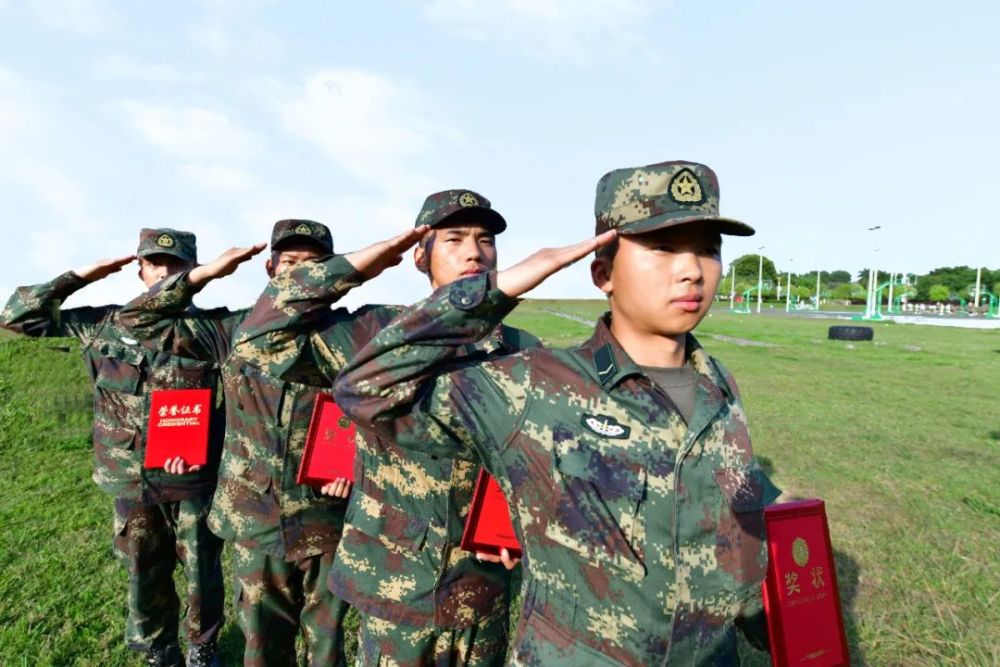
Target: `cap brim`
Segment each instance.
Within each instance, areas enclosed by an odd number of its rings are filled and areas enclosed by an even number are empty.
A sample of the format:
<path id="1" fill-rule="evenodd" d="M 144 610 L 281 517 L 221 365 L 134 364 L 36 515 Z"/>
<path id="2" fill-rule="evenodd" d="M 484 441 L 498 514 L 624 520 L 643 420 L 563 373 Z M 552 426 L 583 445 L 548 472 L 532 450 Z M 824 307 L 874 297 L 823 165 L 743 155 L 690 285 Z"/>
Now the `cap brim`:
<path id="1" fill-rule="evenodd" d="M 175 257 L 184 261 L 196 261 L 186 255 L 179 250 L 170 248 L 166 248 L 156 247 L 158 248 L 137 252 L 137 257 L 142 258 L 147 258 L 156 255 L 167 255 Z"/>
<path id="2" fill-rule="evenodd" d="M 467 207 L 454 212 L 437 221 L 431 225 L 432 229 L 448 225 L 467 223 L 476 223 L 481 224 L 494 234 L 499 234 L 506 230 L 507 224 L 503 216 L 493 209 L 478 207 Z"/>
<path id="3" fill-rule="evenodd" d="M 696 216 L 674 217 L 661 215 L 634 223 L 621 226 L 617 228 L 620 235 L 638 235 L 662 229 L 694 223 L 710 225 L 721 234 L 739 236 L 751 236 L 755 234 L 755 230 L 745 223 L 731 218 L 700 215 Z"/>
<path id="4" fill-rule="evenodd" d="M 290 234 L 271 244 L 271 251 L 279 251 L 291 242 L 304 243 L 314 246 L 325 253 L 332 254 L 332 249 L 314 236 L 303 234 Z"/>

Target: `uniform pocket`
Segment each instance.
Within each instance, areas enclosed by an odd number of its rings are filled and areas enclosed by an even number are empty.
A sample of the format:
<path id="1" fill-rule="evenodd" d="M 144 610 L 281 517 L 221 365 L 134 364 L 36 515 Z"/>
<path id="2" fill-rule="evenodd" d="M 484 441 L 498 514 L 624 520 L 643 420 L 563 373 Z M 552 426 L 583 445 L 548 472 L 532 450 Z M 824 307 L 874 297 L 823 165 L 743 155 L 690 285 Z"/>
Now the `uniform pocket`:
<path id="1" fill-rule="evenodd" d="M 532 609 L 523 624 L 521 636 L 515 649 L 515 665 L 544 665 L 548 667 L 610 667 L 623 665 L 580 641 L 579 636 L 545 616 L 538 607 Z"/>
<path id="2" fill-rule="evenodd" d="M 644 465 L 623 458 L 601 453 L 589 446 L 580 446 L 557 455 L 555 462 L 559 491 L 545 531 L 546 537 L 580 554 L 598 566 L 608 565 L 624 572 L 630 579 L 639 580 L 646 574 L 643 563 L 645 543 L 644 519 L 641 511 L 646 490 L 647 472 Z"/>
<path id="3" fill-rule="evenodd" d="M 425 544 L 429 526 L 429 520 L 422 517 L 412 516 L 397 508 L 380 502 L 356 488 L 351 492 L 359 495 L 357 499 L 352 499 L 345 516 L 345 523 L 349 524 L 355 529 L 371 537 L 379 538 L 393 547 L 407 551 L 420 551 Z"/>
<path id="4" fill-rule="evenodd" d="M 715 482 L 723 498 L 716 534 L 716 555 L 721 571 L 729 575 L 724 577 L 723 586 L 742 597 L 756 592 L 766 573 L 767 562 L 765 540 L 764 508 L 775 500 L 780 493 L 756 462 L 752 461 L 749 465 L 721 468 L 714 471 Z"/>
<path id="5" fill-rule="evenodd" d="M 155 366 L 150 370 L 151 381 L 157 388 L 172 389 L 196 389 L 203 388 L 214 389 L 217 381 L 218 373 L 218 366 L 213 361 L 204 361 L 171 355 L 165 359 L 163 363 Z"/>
<path id="6" fill-rule="evenodd" d="M 142 375 L 142 367 L 144 360 L 142 352 L 138 350 L 114 345 L 106 342 L 100 345 L 98 350 L 102 357 L 95 386 L 107 390 L 132 395 L 136 395 Z"/>

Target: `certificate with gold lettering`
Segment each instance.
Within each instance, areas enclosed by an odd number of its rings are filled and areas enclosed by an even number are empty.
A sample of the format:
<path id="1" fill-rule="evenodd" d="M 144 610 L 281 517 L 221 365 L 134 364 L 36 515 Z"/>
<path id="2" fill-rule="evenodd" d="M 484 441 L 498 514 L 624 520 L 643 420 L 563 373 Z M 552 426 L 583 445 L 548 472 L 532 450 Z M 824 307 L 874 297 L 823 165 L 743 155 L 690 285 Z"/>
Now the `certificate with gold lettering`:
<path id="1" fill-rule="evenodd" d="M 318 486 L 322 486 L 339 478 L 354 482 L 354 463 L 356 452 L 356 426 L 340 409 L 329 394 L 323 393 L 317 397 L 312 416 L 301 462 L 297 476 L 297 483 Z"/>
<path id="2" fill-rule="evenodd" d="M 144 465 L 147 469 L 162 468 L 168 458 L 181 457 L 188 466 L 207 464 L 208 454 L 209 424 L 212 405 L 212 389 L 177 389 L 173 390 L 156 390 L 152 392 L 146 438 Z"/>
<path id="3" fill-rule="evenodd" d="M 849 657 L 836 578 L 835 565 L 823 500 L 812 499 L 769 506 L 765 511 L 769 560 L 767 577 L 763 585 L 764 603 L 767 616 L 772 662 L 775 667 L 806 665 L 810 667 L 836 667 L 849 665 Z"/>

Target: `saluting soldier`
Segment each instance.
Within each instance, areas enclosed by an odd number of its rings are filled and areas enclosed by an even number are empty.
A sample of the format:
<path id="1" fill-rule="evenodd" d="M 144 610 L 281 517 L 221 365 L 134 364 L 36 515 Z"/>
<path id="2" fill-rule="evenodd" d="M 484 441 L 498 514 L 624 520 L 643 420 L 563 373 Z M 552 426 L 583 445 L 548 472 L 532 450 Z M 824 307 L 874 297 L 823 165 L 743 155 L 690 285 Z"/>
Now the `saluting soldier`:
<path id="1" fill-rule="evenodd" d="M 502 665 L 508 645 L 511 575 L 496 557 L 465 551 L 459 546 L 479 468 L 474 462 L 401 449 L 391 442 L 359 431 L 354 486 L 347 511 L 345 529 L 329 578 L 330 589 L 361 611 L 358 665 L 410 667 L 429 665 Z M 414 262 L 436 289 L 461 278 L 495 270 L 497 261 L 496 236 L 506 230 L 507 222 L 485 197 L 469 190 L 453 189 L 428 195 L 416 219 L 415 227 L 428 227 L 414 253 Z M 484 339 L 462 350 L 464 359 L 490 359 L 541 345 L 532 335 L 499 323 Z M 322 273 L 302 273 L 310 288 L 321 285 Z M 514 561 L 506 554 L 506 566 L 513 567 Z"/>
<path id="2" fill-rule="evenodd" d="M 143 468 L 150 396 L 157 389 L 216 388 L 220 368 L 210 360 L 218 354 L 215 346 L 235 316 L 226 309 L 201 310 L 188 303 L 161 324 L 161 345 L 144 347 L 120 318 L 121 306 L 61 308 L 62 302 L 76 291 L 119 270 L 137 258 L 133 255 L 89 265 L 60 275 L 51 282 L 17 289 L 0 316 L 3 327 L 32 336 L 65 336 L 79 339 L 94 389 L 94 481 L 114 499 L 114 551 L 129 573 L 126 643 L 132 650 L 144 652 L 148 665 L 172 667 L 185 664 L 177 638 L 181 601 L 174 587 L 173 572 L 180 563 L 188 583 L 184 595 L 189 666 L 217 665 L 216 639 L 223 624 L 224 597 L 221 564 L 222 541 L 207 529 L 206 520 L 215 486 L 223 434 L 224 416 L 219 409 L 211 415 L 207 465 L 174 475 L 172 460 L 164 470 Z M 193 233 L 165 229 L 142 229 L 138 249 L 139 277 L 147 288 L 196 265 L 196 239 Z"/>
<path id="3" fill-rule="evenodd" d="M 349 364 L 335 385 L 335 399 L 355 421 L 402 446 L 429 454 L 481 461 L 496 478 L 512 505 L 513 519 L 524 549 L 524 596 L 512 663 L 534 665 L 738 664 L 734 625 L 740 625 L 759 646 L 763 640 L 760 589 L 766 566 L 763 508 L 778 495 L 753 456 L 744 412 L 734 380 L 718 360 L 710 357 L 690 333 L 708 311 L 721 276 L 721 234 L 752 235 L 750 226 L 718 215 L 719 189 L 715 173 L 703 164 L 677 161 L 612 171 L 599 181 L 595 203 L 597 237 L 563 249 L 541 251 L 507 271 L 470 276 L 445 286 L 382 330 Z M 590 340 L 571 349 L 536 349 L 451 369 L 462 348 L 490 333 L 517 304 L 517 298 L 555 272 L 597 249 L 591 268 L 593 282 L 609 298 L 610 312 L 600 319 Z"/>
<path id="4" fill-rule="evenodd" d="M 324 225 L 310 220 L 283 220 L 275 224 L 271 238 L 271 253 L 266 266 L 270 281 L 260 298 L 232 334 L 231 352 L 222 362 L 222 377 L 226 402 L 226 433 L 217 489 L 208 524 L 218 536 L 233 542 L 238 616 L 246 639 L 244 665 L 251 667 L 297 665 L 295 642 L 300 629 L 304 636 L 308 664 L 318 667 L 344 663 L 342 623 L 349 605 L 329 591 L 326 580 L 342 530 L 348 487 L 342 484 L 331 497 L 296 481 L 313 407 L 321 390 L 328 389 L 344 361 L 396 313 L 388 309 L 364 308 L 353 313 L 329 306 L 362 282 L 401 260 L 401 253 L 418 241 L 419 229 L 348 255 L 334 255 L 331 231 Z M 139 337 L 154 336 L 160 321 L 187 307 L 194 295 L 210 281 L 227 274 L 252 255 L 254 248 L 235 248 L 215 262 L 174 276 L 127 306 L 124 316 Z M 288 322 L 282 319 L 282 312 L 303 297 L 291 275 L 312 271 L 320 264 L 332 272 L 331 289 L 322 303 Z"/>

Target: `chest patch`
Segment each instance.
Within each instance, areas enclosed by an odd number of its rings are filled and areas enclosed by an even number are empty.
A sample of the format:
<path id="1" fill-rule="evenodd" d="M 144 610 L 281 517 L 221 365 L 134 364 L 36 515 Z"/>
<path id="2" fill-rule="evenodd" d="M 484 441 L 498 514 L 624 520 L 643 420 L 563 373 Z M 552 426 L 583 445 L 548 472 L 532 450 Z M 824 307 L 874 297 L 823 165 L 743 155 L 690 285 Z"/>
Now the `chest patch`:
<path id="1" fill-rule="evenodd" d="M 131 337 L 125 336 L 120 336 L 120 340 L 127 345 L 134 346 L 138 345 L 138 340 Z"/>
<path id="2" fill-rule="evenodd" d="M 589 430 L 602 437 L 618 439 L 628 439 L 631 430 L 628 426 L 621 424 L 613 417 L 605 415 L 592 415 L 584 414 L 581 418 L 581 424 Z"/>

